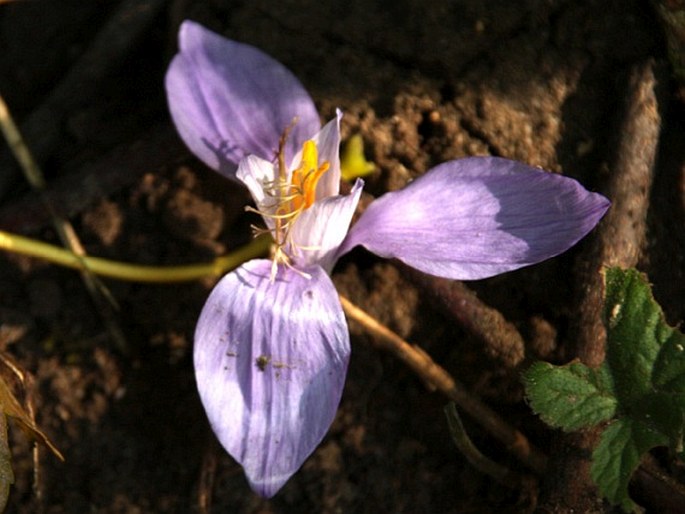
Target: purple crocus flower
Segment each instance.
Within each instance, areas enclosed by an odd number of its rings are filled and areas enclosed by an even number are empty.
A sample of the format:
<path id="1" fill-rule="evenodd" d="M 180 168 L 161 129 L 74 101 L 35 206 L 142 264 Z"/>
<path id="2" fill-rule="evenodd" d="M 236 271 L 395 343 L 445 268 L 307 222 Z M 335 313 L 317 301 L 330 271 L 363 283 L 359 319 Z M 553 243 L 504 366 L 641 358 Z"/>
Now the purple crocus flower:
<path id="1" fill-rule="evenodd" d="M 321 130 L 314 103 L 296 78 L 279 63 L 253 47 L 228 40 L 188 20 L 180 28 L 180 50 L 167 71 L 166 86 L 172 117 L 184 142 L 207 166 L 246 184 L 275 243 L 274 260 L 252 260 L 227 275 L 216 285 L 203 309 L 195 332 L 194 363 L 199 393 L 213 429 L 223 446 L 243 467 L 252 489 L 264 497 L 273 497 L 318 445 L 332 423 L 341 397 L 350 354 L 349 334 L 339 299 L 329 275 L 338 258 L 359 244 L 382 257 L 396 258 L 426 273 L 459 280 L 481 279 L 542 261 L 569 249 L 595 226 L 610 205 L 606 198 L 587 191 L 574 180 L 501 158 L 479 157 L 451 161 L 435 167 L 400 191 L 388 193 L 373 202 L 350 230 L 349 226 L 364 184 L 358 179 L 349 195 L 339 195 L 340 112 Z"/>

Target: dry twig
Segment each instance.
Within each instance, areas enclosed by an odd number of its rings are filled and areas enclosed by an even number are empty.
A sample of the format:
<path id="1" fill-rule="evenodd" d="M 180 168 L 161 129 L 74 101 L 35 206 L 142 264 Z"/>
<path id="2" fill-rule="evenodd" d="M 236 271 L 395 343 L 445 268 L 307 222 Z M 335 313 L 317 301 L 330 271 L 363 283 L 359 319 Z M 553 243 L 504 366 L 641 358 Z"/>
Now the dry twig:
<path id="1" fill-rule="evenodd" d="M 600 271 L 603 266 L 634 267 L 645 244 L 647 211 L 660 128 L 660 118 L 655 91 L 656 83 L 652 62 L 635 67 L 630 78 L 625 117 L 617 132 L 620 136 L 611 168 L 611 175 L 604 194 L 612 201 L 612 206 L 596 231 L 586 252 L 580 256 L 577 283 L 583 287 L 577 320 L 576 351 L 570 358 L 576 357 L 589 366 L 600 366 L 604 359 L 606 334 L 601 317 L 603 302 L 603 281 Z M 592 512 L 600 509 L 595 488 L 589 475 L 590 455 L 602 430 L 597 428 L 574 434 L 560 434 L 556 440 L 557 449 L 553 453 L 541 504 L 542 512 Z"/>
<path id="2" fill-rule="evenodd" d="M 401 265 L 404 274 L 434 300 L 439 309 L 454 319 L 458 320 L 460 324 L 483 342 L 486 352 L 508 368 L 514 368 L 522 362 L 525 356 L 525 344 L 523 338 L 514 325 L 507 321 L 499 311 L 487 305 L 478 298 L 476 294 L 460 281 L 449 280 L 424 274 L 405 265 Z"/>
<path id="3" fill-rule="evenodd" d="M 390 352 L 407 365 L 431 388 L 440 392 L 458 405 L 476 420 L 491 434 L 503 443 L 509 451 L 533 471 L 542 474 L 546 465 L 546 457 L 538 449 L 534 447 L 522 433 L 508 424 L 495 412 L 470 393 L 443 368 L 434 362 L 428 354 L 419 347 L 409 343 L 344 297 L 340 296 L 343 309 L 348 318 L 361 324 L 372 336 L 372 340 L 377 347 Z"/>

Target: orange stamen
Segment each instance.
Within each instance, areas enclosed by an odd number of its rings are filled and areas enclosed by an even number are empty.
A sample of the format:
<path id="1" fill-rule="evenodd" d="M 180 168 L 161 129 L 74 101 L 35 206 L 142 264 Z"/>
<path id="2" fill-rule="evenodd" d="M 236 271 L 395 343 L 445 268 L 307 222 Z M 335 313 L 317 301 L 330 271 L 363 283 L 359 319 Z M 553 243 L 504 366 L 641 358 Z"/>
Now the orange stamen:
<path id="1" fill-rule="evenodd" d="M 314 203 L 316 194 L 316 189 L 318 182 L 324 173 L 329 169 L 330 165 L 328 161 L 323 162 L 319 167 L 318 160 L 318 150 L 314 141 L 308 140 L 303 144 L 302 159 L 299 167 L 293 171 L 291 179 L 291 185 L 292 189 L 298 192 L 291 201 L 291 207 L 293 211 L 309 208 Z"/>
<path id="2" fill-rule="evenodd" d="M 292 256 L 301 249 L 309 249 L 298 245 L 291 238 L 291 231 L 300 214 L 314 204 L 316 200 L 316 189 L 319 181 L 325 172 L 330 169 L 330 164 L 327 160 L 319 164 L 318 150 L 315 141 L 309 140 L 304 142 L 299 166 L 293 170 L 289 182 L 285 166 L 284 147 L 291 126 L 288 126 L 280 139 L 277 157 L 277 174 L 274 180 L 263 182 L 265 196 L 271 199 L 272 203 L 266 202 L 257 209 L 248 207 L 247 210 L 253 211 L 273 220 L 274 226 L 270 229 L 256 229 L 256 233 L 270 232 L 274 238 L 275 248 L 273 257 L 272 280 L 275 279 L 278 264 L 283 264 L 288 267 L 292 268 L 291 262 Z"/>

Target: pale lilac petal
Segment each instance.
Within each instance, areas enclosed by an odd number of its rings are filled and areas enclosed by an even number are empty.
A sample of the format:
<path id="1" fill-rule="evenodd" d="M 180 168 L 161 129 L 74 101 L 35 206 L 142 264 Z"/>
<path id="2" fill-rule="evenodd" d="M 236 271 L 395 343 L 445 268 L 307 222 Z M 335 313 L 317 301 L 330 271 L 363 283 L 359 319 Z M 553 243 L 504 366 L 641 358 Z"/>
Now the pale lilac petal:
<path id="1" fill-rule="evenodd" d="M 299 266 L 306 266 L 316 264 L 324 268 L 327 272 L 331 271 L 337 259 L 336 251 L 347 234 L 351 220 L 359 200 L 364 184 L 362 180 L 358 179 L 349 195 L 329 197 L 315 203 L 300 215 L 291 233 L 292 240 L 294 244 L 290 251 L 294 256 L 294 265 Z"/>
<path id="2" fill-rule="evenodd" d="M 306 270 L 310 278 L 281 266 L 275 281 L 270 282 L 271 262 L 263 259 L 249 262 L 223 278 L 213 290 L 203 309 L 195 334 L 194 363 L 199 392 L 212 427 L 223 446 L 243 467 L 253 490 L 266 498 L 273 496 L 296 471 L 320 442 L 332 422 L 341 397 L 350 353 L 349 334 L 335 288 L 323 269 L 315 267 Z"/>
<path id="3" fill-rule="evenodd" d="M 304 88 L 291 72 L 278 62 L 254 47 L 226 39 L 194 22 L 184 21 L 179 32 L 179 51 L 170 64 L 165 81 L 170 111 L 179 134 L 194 154 L 212 168 L 228 176 L 233 176 L 240 160 L 247 154 L 254 154 L 268 160 L 273 159 L 278 149 L 279 138 L 294 119 L 298 120 L 290 132 L 286 147 L 286 158 L 291 159 L 304 141 L 319 130 L 320 122 L 313 102 Z"/>
<path id="4" fill-rule="evenodd" d="M 427 273 L 448 278 L 468 280 L 484 278 L 539 262 L 562 253 L 587 234 L 599 222 L 611 203 L 601 195 L 589 192 L 573 179 L 545 172 L 514 161 L 491 157 L 475 157 L 446 163 L 433 169 L 400 191 L 387 194 L 372 203 L 351 230 L 339 251 L 338 257 L 358 244 L 383 257 L 397 258 L 409 265 Z"/>
<path id="5" fill-rule="evenodd" d="M 264 189 L 264 184 L 274 180 L 275 168 L 272 163 L 254 155 L 250 155 L 241 160 L 236 174 L 237 178 L 244 183 L 250 192 L 258 208 L 264 208 L 266 203 L 270 202 L 275 203 L 276 199 L 267 198 Z M 263 215 L 263 219 L 269 229 L 273 229 L 275 224 L 273 218 Z"/>
<path id="6" fill-rule="evenodd" d="M 275 169 L 273 163 L 254 155 L 250 155 L 241 160 L 236 174 L 237 178 L 243 182 L 250 192 L 256 203 L 261 203 L 265 200 L 264 183 L 274 181 Z"/>
<path id="7" fill-rule="evenodd" d="M 326 124 L 320 132 L 313 138 L 318 147 L 319 155 L 319 162 L 327 161 L 330 166 L 329 170 L 321 177 L 317 186 L 316 198 L 319 199 L 337 195 L 339 192 L 341 171 L 339 150 L 340 146 L 340 122 L 343 116 L 341 111 L 337 109 L 335 118 Z"/>
<path id="8" fill-rule="evenodd" d="M 317 184 L 316 195 L 317 200 L 325 197 L 337 195 L 339 191 L 341 173 L 339 152 L 340 142 L 340 122 L 343 115 L 341 110 L 337 109 L 335 118 L 330 121 L 317 133 L 312 135 L 311 140 L 315 142 L 318 152 L 319 164 L 327 161 L 330 167 L 322 176 Z M 292 175 L 292 171 L 298 168 L 301 162 L 302 154 L 302 147 L 295 155 L 288 171 L 288 180 Z"/>
<path id="9" fill-rule="evenodd" d="M 324 198 L 337 195 L 339 191 L 340 179 L 340 161 L 339 157 L 340 133 L 339 127 L 342 116 L 342 112 L 338 110 L 335 118 L 326 124 L 322 130 L 310 138 L 317 145 L 320 165 L 326 160 L 329 164 L 329 169 L 321 177 L 317 186 L 316 199 Z M 278 169 L 275 163 L 256 156 L 250 155 L 240 161 L 236 175 L 248 188 L 256 202 L 262 202 L 264 198 L 263 187 L 264 182 L 272 182 L 276 177 Z M 290 183 L 293 171 L 300 165 L 302 154 L 302 147 L 293 157 L 293 162 L 287 171 L 287 182 Z"/>

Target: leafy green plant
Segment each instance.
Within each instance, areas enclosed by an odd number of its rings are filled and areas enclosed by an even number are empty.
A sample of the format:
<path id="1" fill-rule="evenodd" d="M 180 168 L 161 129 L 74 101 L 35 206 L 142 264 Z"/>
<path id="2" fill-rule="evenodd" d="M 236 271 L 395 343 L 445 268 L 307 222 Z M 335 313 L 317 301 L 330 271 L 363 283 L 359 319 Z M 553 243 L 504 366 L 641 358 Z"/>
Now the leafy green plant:
<path id="1" fill-rule="evenodd" d="M 592 457 L 591 475 L 604 497 L 628 511 L 637 507 L 628 494 L 628 483 L 642 456 L 653 447 L 668 446 L 681 458 L 685 457 L 683 442 L 685 426 L 685 335 L 666 324 L 660 307 L 654 299 L 646 277 L 633 269 L 610 268 L 605 270 L 605 301 L 603 316 L 607 334 L 606 360 L 600 368 L 592 369 L 578 362 L 557 366 L 542 362 L 535 363 L 523 376 L 530 407 L 548 424 L 566 431 L 572 431 L 608 422 Z"/>

